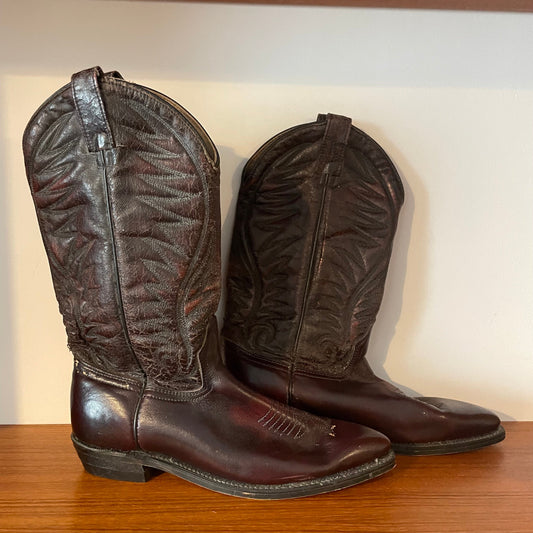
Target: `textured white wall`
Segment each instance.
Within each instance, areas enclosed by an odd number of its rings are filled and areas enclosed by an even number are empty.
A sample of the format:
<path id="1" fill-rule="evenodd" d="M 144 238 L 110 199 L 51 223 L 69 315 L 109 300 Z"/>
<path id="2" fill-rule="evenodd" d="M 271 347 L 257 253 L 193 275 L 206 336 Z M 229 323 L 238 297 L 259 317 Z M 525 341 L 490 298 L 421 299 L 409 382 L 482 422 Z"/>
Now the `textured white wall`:
<path id="1" fill-rule="evenodd" d="M 0 423 L 36 423 L 67 422 L 71 362 L 24 173 L 20 142 L 25 124 L 42 101 L 68 80 L 72 72 L 95 65 L 120 70 L 127 79 L 153 87 L 180 102 L 200 120 L 221 150 L 222 166 L 223 253 L 226 258 L 241 167 L 260 144 L 284 128 L 314 119 L 317 112 L 333 112 L 348 115 L 387 150 L 405 181 L 406 195 L 384 301 L 373 335 L 369 357 L 376 371 L 420 394 L 450 396 L 482 404 L 508 419 L 533 420 L 533 68 L 533 15 L 523 14 L 252 6 L 137 2 L 51 0 L 47 1 L 0 0 L 0 388 Z"/>

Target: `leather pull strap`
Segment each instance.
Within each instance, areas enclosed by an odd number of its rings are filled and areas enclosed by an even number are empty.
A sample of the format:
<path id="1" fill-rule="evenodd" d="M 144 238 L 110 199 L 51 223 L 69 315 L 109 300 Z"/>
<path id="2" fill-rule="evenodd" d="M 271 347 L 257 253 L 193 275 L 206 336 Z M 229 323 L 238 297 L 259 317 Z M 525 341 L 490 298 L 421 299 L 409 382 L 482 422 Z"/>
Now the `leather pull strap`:
<path id="1" fill-rule="evenodd" d="M 319 115 L 318 120 L 326 120 L 326 126 L 323 141 L 324 173 L 328 174 L 330 178 L 330 183 L 333 184 L 331 179 L 341 175 L 344 164 L 344 156 L 350 133 L 352 124 L 352 120 L 344 116 L 332 114 L 325 115 Z"/>
<path id="2" fill-rule="evenodd" d="M 94 67 L 74 74 L 71 79 L 72 92 L 78 116 L 81 123 L 89 152 L 94 152 L 115 147 L 112 134 L 107 117 L 99 85 L 99 80 L 104 75 L 101 67 Z"/>

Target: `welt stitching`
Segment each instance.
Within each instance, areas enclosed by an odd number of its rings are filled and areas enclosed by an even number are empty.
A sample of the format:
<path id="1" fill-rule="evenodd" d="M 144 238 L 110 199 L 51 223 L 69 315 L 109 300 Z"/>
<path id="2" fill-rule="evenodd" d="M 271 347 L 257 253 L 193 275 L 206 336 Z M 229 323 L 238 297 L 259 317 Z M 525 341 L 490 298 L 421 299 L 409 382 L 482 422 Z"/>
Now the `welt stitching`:
<path id="1" fill-rule="evenodd" d="M 275 491 L 281 488 L 286 489 L 319 485 L 326 483 L 350 478 L 356 472 L 362 474 L 375 468 L 377 464 L 383 463 L 390 459 L 390 453 L 373 461 L 371 461 L 344 471 L 309 480 L 269 485 L 254 484 L 242 482 L 233 481 L 213 475 L 180 462 L 171 457 L 160 454 L 152 454 L 151 456 L 164 462 L 169 463 L 177 467 L 206 479 L 218 482 L 222 485 L 233 486 L 238 488 L 259 489 L 267 491 Z"/>

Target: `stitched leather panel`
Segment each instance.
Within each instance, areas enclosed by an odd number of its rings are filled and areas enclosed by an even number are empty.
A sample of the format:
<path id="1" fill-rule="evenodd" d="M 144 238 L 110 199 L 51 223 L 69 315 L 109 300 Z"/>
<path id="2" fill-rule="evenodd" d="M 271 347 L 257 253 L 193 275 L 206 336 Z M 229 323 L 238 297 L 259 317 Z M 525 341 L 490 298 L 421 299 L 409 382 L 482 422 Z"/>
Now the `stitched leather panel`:
<path id="1" fill-rule="evenodd" d="M 76 114 L 69 89 L 55 95 L 43 106 L 29 123 L 24 139 L 24 150 L 28 177 L 51 270 L 56 296 L 66 329 L 69 347 L 77 359 L 104 370 L 116 371 L 141 372 L 129 347 L 120 319 L 115 284 L 110 230 L 107 220 L 107 208 L 105 200 L 105 188 L 95 156 L 88 153 L 81 127 Z"/>
<path id="2" fill-rule="evenodd" d="M 312 179 L 319 154 L 323 128 L 313 123 L 279 138 L 264 157 L 253 156 L 245 167 L 238 199 L 227 282 L 228 294 L 223 335 L 249 352 L 268 354 L 268 359 L 284 365 L 290 364 L 290 357 L 296 338 L 299 318 L 306 288 L 305 270 L 310 260 L 313 238 L 312 228 L 320 207 L 320 197 L 316 193 Z"/>
<path id="3" fill-rule="evenodd" d="M 244 386 L 227 371 L 219 356 L 217 323 L 214 319 L 200 356 L 209 388 L 193 401 L 173 401 L 150 394 L 144 394 L 138 410 L 138 442 L 140 448 L 153 454 L 164 454 L 226 479 L 269 484 L 301 479 L 312 479 L 332 472 L 340 472 L 356 465 L 373 464 L 376 459 L 387 454 L 390 444 L 383 436 L 366 427 L 329 418 L 319 418 L 304 411 L 278 403 Z"/>
<path id="4" fill-rule="evenodd" d="M 194 119 L 163 95 L 109 76 L 99 80 L 104 107 L 114 138 L 115 148 L 89 153 L 81 124 L 74 105 L 70 85 L 52 96 L 33 117 L 25 133 L 24 147 L 28 176 L 51 268 L 56 294 L 67 331 L 70 346 L 77 359 L 104 370 L 140 372 L 138 361 L 152 386 L 175 390 L 197 389 L 202 379 L 198 356 L 210 318 L 218 306 L 220 288 L 218 156 L 206 133 L 197 128 Z"/>
<path id="5" fill-rule="evenodd" d="M 301 372 L 324 375 L 340 375 L 352 361 L 355 351 L 361 358 L 381 301 L 392 241 L 403 196 L 400 179 L 390 160 L 379 146 L 363 132 L 352 127 L 344 154 L 343 172 L 333 179 L 315 172 L 325 126 L 324 118 L 317 122 L 297 127 L 279 135 L 253 156 L 243 172 L 243 180 L 239 197 L 230 259 L 227 312 L 224 336 L 248 352 Z"/>
<path id="6" fill-rule="evenodd" d="M 323 223 L 318 236 L 320 244 L 309 290 L 308 301 L 296 354 L 296 370 L 314 373 L 319 362 L 321 374 L 338 375 L 347 369 L 355 352 L 362 357 L 369 336 L 381 303 L 399 209 L 402 200 L 395 182 L 395 172 L 389 163 L 362 132 L 352 129 L 349 146 L 346 151 L 342 176 L 327 188 Z"/>
<path id="7" fill-rule="evenodd" d="M 147 376 L 158 385 L 190 389 L 200 384 L 201 376 L 197 356 L 204 338 L 208 322 L 218 306 L 219 292 L 219 273 L 218 170 L 207 158 L 197 134 L 176 111 L 150 94 L 130 88 L 124 81 L 111 79 L 103 83 L 104 99 L 117 146 L 114 152 L 115 165 L 109 169 L 108 182 L 124 311 L 130 340 Z"/>

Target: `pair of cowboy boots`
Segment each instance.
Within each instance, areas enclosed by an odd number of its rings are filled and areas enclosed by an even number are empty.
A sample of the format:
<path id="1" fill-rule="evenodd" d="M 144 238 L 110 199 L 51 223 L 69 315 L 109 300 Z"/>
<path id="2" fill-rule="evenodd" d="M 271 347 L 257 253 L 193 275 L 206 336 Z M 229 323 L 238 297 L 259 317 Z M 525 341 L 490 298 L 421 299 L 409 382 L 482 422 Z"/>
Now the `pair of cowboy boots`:
<path id="1" fill-rule="evenodd" d="M 475 449 L 505 438 L 497 416 L 473 405 L 433 398 L 412 399 L 375 377 L 363 357 L 380 301 L 403 190 L 395 168 L 378 145 L 343 117 L 329 115 L 279 134 L 256 153 L 245 167 L 231 252 L 228 308 L 223 332 L 227 367 L 222 362 L 216 314 L 220 293 L 219 157 L 213 141 L 191 114 L 163 94 L 123 80 L 117 71 L 105 74 L 97 67 L 79 72 L 37 110 L 26 128 L 23 144 L 27 174 L 74 363 L 71 400 L 72 440 L 85 469 L 95 475 L 120 480 L 145 481 L 162 470 L 221 493 L 254 498 L 278 499 L 318 494 L 354 485 L 388 472 L 394 465 L 394 451 L 416 454 L 447 453 Z"/>

